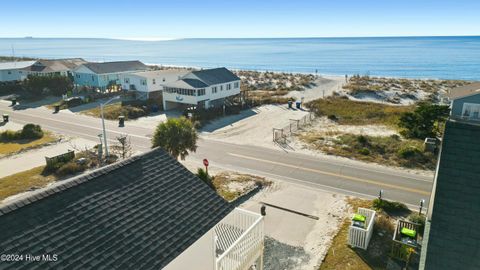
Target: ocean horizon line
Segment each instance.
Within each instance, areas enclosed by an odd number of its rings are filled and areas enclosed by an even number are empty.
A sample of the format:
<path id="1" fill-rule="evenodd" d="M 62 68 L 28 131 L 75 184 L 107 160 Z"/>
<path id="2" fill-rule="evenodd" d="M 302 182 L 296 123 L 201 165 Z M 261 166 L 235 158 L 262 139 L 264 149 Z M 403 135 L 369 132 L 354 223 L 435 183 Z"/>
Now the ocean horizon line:
<path id="1" fill-rule="evenodd" d="M 402 35 L 380 36 L 315 36 L 307 37 L 303 36 L 291 37 L 180 37 L 176 38 L 160 37 L 40 37 L 32 36 L 10 37 L 0 37 L 0 39 L 50 39 L 48 40 L 57 39 L 65 39 L 72 40 L 76 39 L 87 40 L 109 40 L 132 41 L 139 41 L 152 42 L 167 41 L 190 40 L 264 40 L 287 39 L 386 39 L 393 38 L 391 39 L 400 38 L 463 38 L 461 37 L 470 38 L 480 38 L 480 34 L 467 35 Z"/>

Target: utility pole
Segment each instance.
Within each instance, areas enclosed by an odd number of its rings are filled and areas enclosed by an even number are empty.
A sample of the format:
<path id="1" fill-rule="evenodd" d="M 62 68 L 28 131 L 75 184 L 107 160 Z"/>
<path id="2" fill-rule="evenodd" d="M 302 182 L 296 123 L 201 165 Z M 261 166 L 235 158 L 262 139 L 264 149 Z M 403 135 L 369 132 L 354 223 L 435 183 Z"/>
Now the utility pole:
<path id="1" fill-rule="evenodd" d="M 109 155 L 108 150 L 107 140 L 105 124 L 104 115 L 104 107 L 112 101 L 120 98 L 120 96 L 116 96 L 104 103 L 100 103 L 101 113 L 102 126 L 104 143 L 105 153 L 105 159 L 107 159 Z"/>

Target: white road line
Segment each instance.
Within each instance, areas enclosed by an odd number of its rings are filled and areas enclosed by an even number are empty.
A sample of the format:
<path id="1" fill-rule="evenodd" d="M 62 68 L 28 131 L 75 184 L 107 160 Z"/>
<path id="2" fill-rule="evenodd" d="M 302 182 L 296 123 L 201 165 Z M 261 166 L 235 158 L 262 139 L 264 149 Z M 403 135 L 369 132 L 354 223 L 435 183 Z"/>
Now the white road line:
<path id="1" fill-rule="evenodd" d="M 368 194 L 344 189 L 326 185 L 307 181 L 294 178 L 287 176 L 278 175 L 273 173 L 265 172 L 241 167 L 216 165 L 216 167 L 222 168 L 227 170 L 242 171 L 256 175 L 260 176 L 269 177 L 282 182 L 285 182 L 302 187 L 308 186 L 319 190 L 327 192 L 331 194 L 336 194 L 331 190 L 335 190 L 345 195 L 355 195 L 362 198 L 366 198 L 371 199 L 378 197 L 373 195 Z M 419 206 L 403 202 L 405 204 L 411 209 L 417 209 Z M 201 159 L 197 161 L 201 164 Z M 387 197 L 386 195 L 385 199 L 392 199 Z M 287 180 L 281 180 L 283 179 L 289 179 Z"/>
<path id="2" fill-rule="evenodd" d="M 331 161 L 318 157 L 305 157 L 300 153 L 288 152 L 294 154 L 296 159 L 300 159 L 313 162 L 320 162 L 341 167 L 347 167 L 353 169 L 365 171 L 372 172 L 389 176 L 400 176 L 394 172 L 390 172 L 361 167 L 358 167 L 354 165 L 346 164 L 340 162 L 338 163 Z M 238 144 L 234 143 L 229 143 L 213 139 L 208 139 L 202 138 L 207 142 L 211 141 L 216 143 L 226 145 L 230 145 L 228 146 L 234 145 L 245 150 L 250 150 L 246 148 L 252 146 Z M 400 172 L 402 178 L 410 179 L 412 180 L 433 183 L 433 175 L 431 180 L 417 178 L 413 176 L 406 175 L 410 173 Z M 278 151 L 276 150 L 263 147 L 267 150 L 274 151 Z M 427 178 L 428 176 L 418 176 L 423 178 L 423 177 Z"/>

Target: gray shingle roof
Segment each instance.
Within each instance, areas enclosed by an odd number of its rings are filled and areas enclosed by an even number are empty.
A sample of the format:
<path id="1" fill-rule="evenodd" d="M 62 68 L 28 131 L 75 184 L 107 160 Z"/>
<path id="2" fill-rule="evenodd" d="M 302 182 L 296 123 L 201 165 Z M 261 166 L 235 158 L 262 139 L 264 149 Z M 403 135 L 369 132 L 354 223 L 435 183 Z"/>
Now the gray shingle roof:
<path id="1" fill-rule="evenodd" d="M 122 72 L 135 71 L 147 70 L 148 68 L 146 65 L 139 61 L 118 61 L 114 62 L 110 62 L 96 63 L 93 62 L 84 64 L 84 66 L 85 66 L 94 72 L 98 74 L 102 74 Z"/>
<path id="2" fill-rule="evenodd" d="M 58 262 L 18 262 L 14 263 L 0 262 L 0 269 L 143 269 L 161 269 L 214 226 L 234 208 L 220 197 L 198 178 L 162 150 L 155 150 L 65 181 L 57 187 L 38 192 L 22 200 L 0 208 L 0 254 L 58 254 Z"/>
<path id="3" fill-rule="evenodd" d="M 455 269 L 480 269 L 480 164 L 480 125 L 476 124 L 449 120 L 446 125 L 438 170 L 436 180 L 436 187 L 433 194 L 433 211 L 431 211 L 431 221 L 428 238 L 428 248 L 423 250 L 426 254 L 425 269 L 430 270 Z"/>
<path id="4" fill-rule="evenodd" d="M 67 59 L 57 59 L 39 60 L 37 61 L 38 65 L 33 65 L 25 69 L 30 71 L 37 72 L 63 72 L 72 70 L 83 64 L 85 64 L 88 62 L 81 58 L 69 58 Z"/>
<path id="5" fill-rule="evenodd" d="M 239 80 L 241 79 L 227 69 L 223 67 L 222 68 L 208 69 L 197 71 L 193 71 L 192 74 L 193 74 L 206 84 L 208 85 L 212 85 L 230 82 Z"/>

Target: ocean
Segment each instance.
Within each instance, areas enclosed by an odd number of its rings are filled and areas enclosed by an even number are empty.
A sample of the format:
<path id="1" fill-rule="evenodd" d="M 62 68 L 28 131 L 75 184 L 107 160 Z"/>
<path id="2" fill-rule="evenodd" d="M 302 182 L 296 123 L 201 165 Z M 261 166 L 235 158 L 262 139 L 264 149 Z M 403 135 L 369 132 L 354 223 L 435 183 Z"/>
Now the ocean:
<path id="1" fill-rule="evenodd" d="M 480 36 L 472 37 L 394 37 L 362 38 L 286 38 L 264 39 L 184 39 L 164 41 L 142 41 L 103 39 L 26 38 L 0 38 L 0 56 L 12 56 L 12 46 L 15 56 L 54 58 L 81 57 L 90 61 L 139 60 L 149 64 L 202 67 L 207 68 L 224 66 L 233 69 L 259 70 L 307 73 L 315 73 L 329 75 L 359 74 L 363 75 L 416 78 L 480 80 Z"/>

